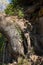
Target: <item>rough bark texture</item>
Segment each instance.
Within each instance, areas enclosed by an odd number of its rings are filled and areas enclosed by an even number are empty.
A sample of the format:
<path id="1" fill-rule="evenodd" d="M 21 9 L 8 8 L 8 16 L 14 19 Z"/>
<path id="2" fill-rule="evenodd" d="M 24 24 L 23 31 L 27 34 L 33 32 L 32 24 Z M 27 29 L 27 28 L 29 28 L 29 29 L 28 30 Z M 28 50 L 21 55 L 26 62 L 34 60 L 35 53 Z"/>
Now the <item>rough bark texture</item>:
<path id="1" fill-rule="evenodd" d="M 6 18 L 2 16 L 0 17 L 0 31 L 2 34 L 5 35 L 5 37 L 8 39 L 7 45 L 8 45 L 8 48 L 7 49 L 8 49 L 8 51 L 13 56 L 14 59 L 16 57 L 17 58 L 20 55 L 24 57 L 25 54 L 25 51 L 27 52 L 25 49 L 26 49 L 26 46 L 24 45 L 27 44 L 26 38 L 24 36 L 22 30 L 20 29 L 19 26 L 15 23 L 13 21 L 8 21 L 8 20 L 6 20 Z M 27 48 L 28 48 L 28 45 Z M 26 43 L 24 44 L 24 43 Z M 25 41 L 25 42 L 24 41 Z"/>
<path id="2" fill-rule="evenodd" d="M 28 21 L 24 19 L 17 19 L 16 16 L 15 17 L 14 16 L 11 16 L 11 17 L 5 17 L 2 15 L 0 16 L 0 32 L 2 32 L 3 35 L 5 35 L 6 38 L 7 38 L 8 41 L 7 41 L 7 44 L 6 44 L 6 52 L 5 53 L 7 53 L 6 57 L 7 56 L 7 59 L 5 58 L 6 61 L 9 62 L 10 60 L 12 60 L 12 57 L 14 59 L 17 60 L 18 57 L 20 56 L 25 57 L 26 60 L 28 59 L 29 60 L 28 62 L 30 62 L 30 64 L 29 65 L 31 64 L 31 65 L 39 64 L 39 65 L 42 64 L 43 61 L 42 59 L 43 59 L 43 57 L 40 58 L 40 56 L 39 55 L 43 55 L 43 18 L 40 18 L 40 19 L 35 21 L 35 24 L 33 25 Z M 34 53 L 34 50 L 35 50 L 36 53 L 38 53 L 38 55 L 37 55 Z M 28 23 L 28 27 L 27 27 L 27 24 L 26 25 L 23 24 Z M 12 21 L 12 17 L 14 17 Z M 32 26 L 34 27 L 32 28 Z M 40 62 L 40 60 L 42 61 Z M 26 22 L 24 23 L 24 22 Z M 20 29 L 20 28 L 22 28 Z M 24 31 L 22 32 L 22 31 Z M 33 49 L 35 49 L 33 50 Z M 8 52 L 10 52 L 8 53 Z M 8 56 L 10 56 L 8 57 Z M 24 61 L 24 59 L 23 60 Z M 14 21 L 14 22 L 13 21 Z M 31 31 L 31 32 L 30 32 Z M 33 49 L 32 48 L 33 48 Z M 10 58 L 10 59 L 9 59 Z M 34 58 L 35 58 L 35 59 Z M 9 61 L 8 60 L 9 60 Z M 38 61 L 37 61 L 38 60 Z M 38 62 L 38 63 L 37 63 Z M 40 62 L 40 63 L 39 62 Z M 32 64 L 31 63 L 32 63 Z M 33 64 L 34 63 L 34 64 Z"/>

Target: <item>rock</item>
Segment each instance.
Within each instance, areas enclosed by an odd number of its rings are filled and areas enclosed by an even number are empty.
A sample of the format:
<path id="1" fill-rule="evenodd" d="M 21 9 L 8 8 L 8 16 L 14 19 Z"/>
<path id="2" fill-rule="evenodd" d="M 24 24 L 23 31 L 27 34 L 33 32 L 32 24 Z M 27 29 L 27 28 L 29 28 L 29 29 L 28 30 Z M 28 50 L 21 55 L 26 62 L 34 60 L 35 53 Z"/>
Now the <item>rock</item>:
<path id="1" fill-rule="evenodd" d="M 8 65 L 17 65 L 17 63 L 15 62 L 11 63 L 6 64 Z"/>
<path id="2" fill-rule="evenodd" d="M 25 37 L 24 34 L 22 38 L 22 31 L 19 26 L 15 23 L 10 21 L 11 20 L 5 20 L 7 19 L 3 16 L 1 16 L 0 19 L 1 19 L 0 22 L 0 32 L 2 32 L 3 36 L 4 34 L 8 41 L 7 45 L 8 43 L 8 50 L 12 57 L 13 55 L 13 58 L 17 58 L 18 56 L 19 55 L 24 56 L 24 48 L 23 44 L 24 42 L 22 41 L 27 40 L 23 37 Z"/>
<path id="3" fill-rule="evenodd" d="M 36 62 L 38 58 L 39 57 L 35 55 L 33 55 L 31 56 L 30 57 L 33 62 Z"/>

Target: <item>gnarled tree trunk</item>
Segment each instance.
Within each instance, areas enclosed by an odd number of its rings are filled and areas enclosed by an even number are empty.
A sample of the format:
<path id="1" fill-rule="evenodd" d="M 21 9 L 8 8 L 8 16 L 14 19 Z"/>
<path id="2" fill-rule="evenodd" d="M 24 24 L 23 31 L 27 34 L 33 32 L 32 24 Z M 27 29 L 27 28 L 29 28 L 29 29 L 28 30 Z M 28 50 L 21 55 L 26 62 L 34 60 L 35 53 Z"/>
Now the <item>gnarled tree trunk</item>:
<path id="1" fill-rule="evenodd" d="M 27 41 L 22 31 L 17 24 L 12 21 L 5 20 L 7 19 L 3 16 L 0 16 L 0 31 L 7 39 L 8 40 L 7 45 L 7 49 L 10 55 L 15 59 L 16 59 L 20 56 L 19 55 L 23 57 L 25 56 L 25 53 L 27 53 L 28 46 L 26 46 L 25 47 L 25 43 L 27 45 Z M 25 42 L 24 43 L 24 41 L 25 41 Z"/>

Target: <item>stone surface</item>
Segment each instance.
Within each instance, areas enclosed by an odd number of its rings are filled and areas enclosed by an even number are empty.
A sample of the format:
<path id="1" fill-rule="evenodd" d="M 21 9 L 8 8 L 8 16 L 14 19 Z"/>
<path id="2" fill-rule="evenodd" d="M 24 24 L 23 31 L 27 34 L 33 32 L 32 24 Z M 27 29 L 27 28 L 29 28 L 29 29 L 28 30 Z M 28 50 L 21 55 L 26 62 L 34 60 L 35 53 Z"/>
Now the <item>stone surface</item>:
<path id="1" fill-rule="evenodd" d="M 10 50 L 8 50 L 11 55 L 15 58 L 16 56 L 17 58 L 19 54 L 20 55 L 24 56 L 24 50 L 23 43 L 23 39 L 21 35 L 22 35 L 22 32 L 18 25 L 13 22 L 9 21 L 11 20 L 5 20 L 7 19 L 3 17 L 5 16 L 1 16 L 0 19 L 0 30 L 5 36 L 6 38 L 7 36 L 8 42 L 8 49 Z M 2 19 L 2 20 L 1 21 L 1 19 Z"/>
<path id="2" fill-rule="evenodd" d="M 11 17 L 4 17 L 4 15 L 0 15 L 0 30 L 7 38 L 8 39 L 8 50 L 11 55 L 10 55 L 11 56 L 11 60 L 13 58 L 14 61 L 12 63 L 9 63 L 9 65 L 15 65 L 14 63 L 15 63 L 15 58 L 17 60 L 17 58 L 21 56 L 22 58 L 20 58 L 18 59 L 18 64 L 21 63 L 21 65 L 43 65 L 43 56 L 41 57 L 41 56 L 39 56 L 39 54 L 37 55 L 36 54 L 35 55 L 33 53 L 34 50 L 32 51 L 32 54 L 30 53 L 30 54 L 28 54 L 28 56 L 24 53 L 26 51 L 27 54 L 29 51 L 31 51 L 30 49 L 32 47 L 31 45 L 31 41 L 30 41 L 30 32 L 29 32 L 30 30 L 27 31 L 27 25 L 26 26 L 24 25 L 26 22 L 30 22 L 24 19 L 19 19 L 17 16 L 11 16 Z M 43 49 L 41 48 L 41 45 L 39 45 L 39 43 L 37 41 L 40 41 L 41 40 L 42 43 L 41 44 L 43 45 L 43 38 L 42 39 L 41 38 L 37 37 L 36 32 L 35 35 L 34 34 L 31 36 L 32 37 L 32 42 L 33 42 L 32 44 L 35 49 L 37 52 L 40 51 L 40 53 L 43 52 Z M 40 21 L 39 23 L 41 27 L 39 28 L 40 34 L 43 34 L 43 24 L 42 24 L 43 22 L 42 21 L 43 21 L 43 17 Z M 26 29 L 26 31 L 24 32 L 24 29 Z M 22 34 L 22 31 L 23 31 L 23 34 Z M 27 39 L 24 39 L 24 37 Z M 25 59 L 24 59 L 25 56 Z M 23 35 L 23 37 L 22 36 Z M 26 42 L 25 41 L 26 40 Z M 25 43 L 23 44 L 23 43 Z M 41 20 L 42 20 L 42 21 Z M 25 23 L 24 22 L 25 22 Z M 31 27 L 31 26 L 30 26 Z M 32 33 L 31 33 L 32 34 Z M 21 34 L 22 34 L 22 35 Z M 33 36 L 33 37 L 32 36 Z M 40 39 L 40 40 L 39 40 Z M 24 41 L 23 40 L 24 40 Z M 33 45 L 34 44 L 34 45 Z M 30 47 L 30 48 L 29 48 Z M 10 51 L 9 51 L 10 50 Z M 28 57 L 28 58 L 27 58 Z"/>

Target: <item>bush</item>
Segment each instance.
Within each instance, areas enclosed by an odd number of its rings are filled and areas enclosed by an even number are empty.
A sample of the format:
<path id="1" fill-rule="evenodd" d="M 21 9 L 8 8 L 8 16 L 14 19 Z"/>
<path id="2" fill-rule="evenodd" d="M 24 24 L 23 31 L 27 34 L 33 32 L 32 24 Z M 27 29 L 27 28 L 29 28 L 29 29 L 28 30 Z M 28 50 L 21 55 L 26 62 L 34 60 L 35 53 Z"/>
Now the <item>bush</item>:
<path id="1" fill-rule="evenodd" d="M 11 3 L 10 3 L 5 10 L 5 13 L 8 15 L 16 15 L 20 18 L 23 18 L 24 17 L 23 8 L 18 5 L 15 5 L 15 6 Z M 15 1 L 16 0 L 14 0 L 14 1 Z"/>
<path id="2" fill-rule="evenodd" d="M 13 15 L 14 13 L 13 8 L 13 4 L 9 4 L 5 10 L 5 13 L 9 15 Z"/>

